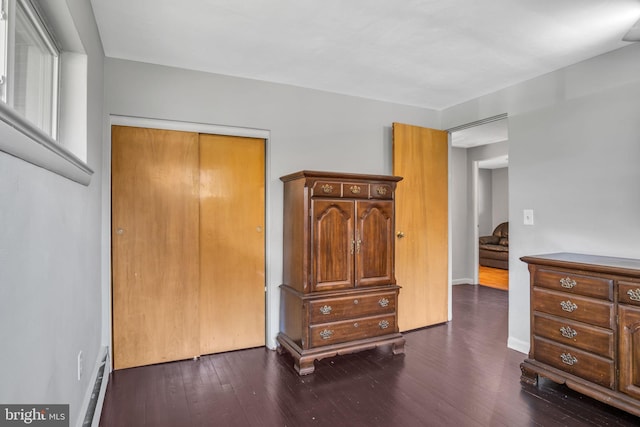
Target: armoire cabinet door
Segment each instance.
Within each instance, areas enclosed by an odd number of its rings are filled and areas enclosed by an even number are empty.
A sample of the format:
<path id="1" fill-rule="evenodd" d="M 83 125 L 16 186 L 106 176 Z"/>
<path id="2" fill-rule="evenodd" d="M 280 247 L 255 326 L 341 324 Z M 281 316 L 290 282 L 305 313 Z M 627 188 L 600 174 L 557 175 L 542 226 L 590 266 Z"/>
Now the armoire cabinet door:
<path id="1" fill-rule="evenodd" d="M 352 288 L 354 281 L 353 254 L 355 249 L 354 232 L 354 217 L 355 209 L 353 201 L 327 200 L 312 200 L 312 231 L 311 235 L 312 257 L 312 291 L 317 291 Z"/>
<path id="2" fill-rule="evenodd" d="M 619 308 L 619 355 L 620 359 L 619 374 L 619 386 L 620 391 L 640 400 L 640 309 L 621 305 Z"/>
<path id="3" fill-rule="evenodd" d="M 355 263 L 356 283 L 357 287 L 395 284 L 393 268 L 394 262 L 394 252 L 393 248 L 394 240 L 393 201 L 356 201 L 357 213 Z"/>

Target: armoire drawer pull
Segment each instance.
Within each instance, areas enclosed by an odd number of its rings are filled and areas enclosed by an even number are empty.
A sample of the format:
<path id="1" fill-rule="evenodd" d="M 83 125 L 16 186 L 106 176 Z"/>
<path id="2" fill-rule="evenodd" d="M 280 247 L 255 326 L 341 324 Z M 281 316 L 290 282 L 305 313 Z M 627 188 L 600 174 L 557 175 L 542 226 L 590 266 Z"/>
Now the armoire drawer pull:
<path id="1" fill-rule="evenodd" d="M 389 322 L 386 320 L 381 320 L 378 324 L 380 328 L 381 329 L 385 329 L 389 327 Z"/>
<path id="2" fill-rule="evenodd" d="M 333 336 L 334 332 L 333 330 L 323 329 L 325 330 L 320 331 L 319 336 L 324 340 L 330 339 Z"/>
<path id="3" fill-rule="evenodd" d="M 361 187 L 359 186 L 354 185 L 349 188 L 352 194 L 359 194 L 361 191 Z"/>
<path id="4" fill-rule="evenodd" d="M 575 303 L 573 303 L 569 300 L 565 301 L 562 301 L 560 304 L 563 310 L 567 312 L 571 312 L 575 311 L 578 307 Z"/>
<path id="5" fill-rule="evenodd" d="M 354 299 L 353 303 L 355 304 L 353 305 L 357 305 L 359 302 L 359 300 L 358 299 Z"/>
<path id="6" fill-rule="evenodd" d="M 627 294 L 631 300 L 636 301 L 640 301 L 640 288 L 633 290 L 629 290 L 628 289 Z"/>
<path id="7" fill-rule="evenodd" d="M 577 331 L 573 330 L 570 326 L 564 326 L 560 328 L 561 335 L 563 336 L 563 337 L 571 339 L 576 337 L 578 335 Z"/>
<path id="8" fill-rule="evenodd" d="M 328 184 L 324 184 L 321 188 L 325 194 L 328 194 L 333 192 L 333 186 Z"/>
<path id="9" fill-rule="evenodd" d="M 385 196 L 387 192 L 388 191 L 386 187 L 377 187 L 376 191 L 378 195 Z"/>
<path id="10" fill-rule="evenodd" d="M 325 305 L 319 308 L 320 312 L 324 315 L 328 315 L 331 313 L 332 309 L 332 307 L 328 305 Z"/>
<path id="11" fill-rule="evenodd" d="M 578 362 L 578 359 L 574 356 L 569 353 L 563 353 L 559 356 L 564 364 L 572 366 Z"/>
<path id="12" fill-rule="evenodd" d="M 571 289 L 577 285 L 577 282 L 569 277 L 564 278 L 560 279 L 560 283 L 563 288 Z"/>

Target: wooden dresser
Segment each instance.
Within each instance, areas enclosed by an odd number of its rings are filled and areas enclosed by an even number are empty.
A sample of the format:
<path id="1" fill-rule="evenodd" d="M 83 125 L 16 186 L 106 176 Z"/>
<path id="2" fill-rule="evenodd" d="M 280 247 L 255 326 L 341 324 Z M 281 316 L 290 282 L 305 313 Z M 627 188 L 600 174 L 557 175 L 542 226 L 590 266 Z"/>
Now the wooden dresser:
<path id="1" fill-rule="evenodd" d="M 531 300 L 531 344 L 529 356 L 521 365 L 523 382 L 536 385 L 538 376 L 541 375 L 591 397 L 634 414 L 640 416 L 640 260 L 564 253 L 535 256 L 527 256 L 520 259 L 529 265 Z"/>
<path id="2" fill-rule="evenodd" d="M 396 284 L 394 269 L 394 197 L 396 185 L 402 178 L 394 176 L 366 175 L 308 171 L 303 171 L 280 178 L 284 183 L 284 226 L 283 283 L 281 287 L 280 332 L 277 338 L 279 351 L 287 350 L 293 357 L 295 370 L 301 375 L 313 373 L 315 360 L 376 347 L 385 344 L 392 344 L 394 355 L 404 351 L 404 339 L 399 332 L 397 322 L 397 301 L 399 288 Z"/>

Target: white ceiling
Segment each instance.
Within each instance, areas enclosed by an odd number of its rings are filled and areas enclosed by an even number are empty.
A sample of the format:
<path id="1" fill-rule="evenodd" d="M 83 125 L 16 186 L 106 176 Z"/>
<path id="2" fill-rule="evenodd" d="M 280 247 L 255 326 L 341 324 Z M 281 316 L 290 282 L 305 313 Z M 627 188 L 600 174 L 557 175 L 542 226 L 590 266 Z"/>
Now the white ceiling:
<path id="1" fill-rule="evenodd" d="M 106 56 L 273 82 L 440 110 L 534 77 L 627 45 L 621 38 L 640 16 L 640 0 L 369 0 L 91 0 Z"/>

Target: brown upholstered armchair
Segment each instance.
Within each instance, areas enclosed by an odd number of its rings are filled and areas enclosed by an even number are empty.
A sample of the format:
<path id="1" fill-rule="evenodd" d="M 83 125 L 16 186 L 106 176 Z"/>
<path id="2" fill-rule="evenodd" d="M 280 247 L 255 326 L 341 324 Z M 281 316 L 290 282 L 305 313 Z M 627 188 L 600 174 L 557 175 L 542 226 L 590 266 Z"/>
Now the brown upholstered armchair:
<path id="1" fill-rule="evenodd" d="M 483 266 L 498 268 L 508 270 L 509 266 L 508 260 L 509 256 L 508 229 L 508 222 L 504 222 L 496 227 L 491 236 L 484 236 L 479 238 L 479 264 Z"/>

